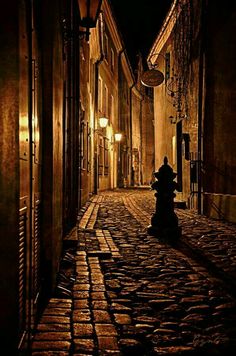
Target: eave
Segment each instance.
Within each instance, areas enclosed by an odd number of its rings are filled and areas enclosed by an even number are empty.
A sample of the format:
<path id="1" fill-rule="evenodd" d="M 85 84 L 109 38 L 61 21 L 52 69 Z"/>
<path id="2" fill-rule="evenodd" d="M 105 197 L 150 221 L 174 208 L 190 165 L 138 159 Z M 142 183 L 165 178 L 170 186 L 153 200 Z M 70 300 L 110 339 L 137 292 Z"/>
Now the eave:
<path id="1" fill-rule="evenodd" d="M 147 58 L 147 63 L 149 63 L 153 66 L 156 62 L 160 52 L 161 52 L 164 46 L 168 40 L 172 32 L 176 22 L 176 20 L 179 14 L 180 10 L 177 9 L 177 5 L 178 1 L 174 0 L 174 1 L 165 19 L 162 27 L 151 49 Z"/>
<path id="2" fill-rule="evenodd" d="M 108 1 L 107 0 L 103 0 L 102 5 L 102 10 L 104 14 L 104 17 L 110 33 L 112 39 L 116 49 L 118 53 L 122 50 L 123 46 L 123 45 L 116 22 L 113 16 L 111 8 Z"/>
<path id="3" fill-rule="evenodd" d="M 121 54 L 121 63 L 124 73 L 125 76 L 129 87 L 133 87 L 132 86 L 134 83 L 135 82 L 132 69 L 130 63 L 128 59 L 127 54 L 124 50 Z"/>

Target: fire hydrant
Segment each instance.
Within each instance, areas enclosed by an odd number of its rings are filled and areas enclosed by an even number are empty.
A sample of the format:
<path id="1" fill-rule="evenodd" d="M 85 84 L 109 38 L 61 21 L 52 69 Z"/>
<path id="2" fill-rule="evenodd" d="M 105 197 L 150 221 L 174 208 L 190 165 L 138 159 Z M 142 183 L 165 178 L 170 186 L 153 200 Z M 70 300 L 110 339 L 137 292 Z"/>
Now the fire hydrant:
<path id="1" fill-rule="evenodd" d="M 167 238 L 178 237 L 181 235 L 181 229 L 178 225 L 178 218 L 174 211 L 174 197 L 177 195 L 173 192 L 176 190 L 179 190 L 178 184 L 173 180 L 176 178 L 177 174 L 173 172 L 173 170 L 168 164 L 168 160 L 166 156 L 164 159 L 164 164 L 160 167 L 159 171 L 154 173 L 156 180 L 155 182 L 151 184 L 151 189 L 156 190 L 155 196 L 156 198 L 156 210 L 151 219 L 151 225 L 148 226 L 148 231 L 149 235 Z"/>

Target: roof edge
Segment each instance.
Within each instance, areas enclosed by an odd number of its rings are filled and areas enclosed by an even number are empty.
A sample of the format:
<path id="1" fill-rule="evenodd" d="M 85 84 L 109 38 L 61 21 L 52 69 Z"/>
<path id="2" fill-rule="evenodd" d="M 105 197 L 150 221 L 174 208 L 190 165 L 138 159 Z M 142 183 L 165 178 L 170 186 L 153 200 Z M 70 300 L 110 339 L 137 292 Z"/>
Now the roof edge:
<path id="1" fill-rule="evenodd" d="M 160 31 L 147 57 L 147 62 L 151 64 L 151 65 L 155 64 L 159 54 L 162 50 L 170 35 L 176 22 L 177 17 L 180 13 L 176 13 L 176 7 L 178 0 L 174 0 L 174 1 L 164 21 Z"/>

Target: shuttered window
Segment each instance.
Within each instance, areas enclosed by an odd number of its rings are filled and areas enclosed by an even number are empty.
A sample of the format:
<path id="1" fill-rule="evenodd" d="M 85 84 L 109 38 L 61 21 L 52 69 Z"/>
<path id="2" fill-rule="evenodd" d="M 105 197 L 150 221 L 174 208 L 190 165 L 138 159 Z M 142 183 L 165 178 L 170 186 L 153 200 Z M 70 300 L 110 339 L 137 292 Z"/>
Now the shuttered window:
<path id="1" fill-rule="evenodd" d="M 26 260 L 27 256 L 26 252 L 27 226 L 26 228 L 27 214 L 27 207 L 23 207 L 25 208 L 20 209 L 19 220 L 19 258 L 18 262 L 19 274 L 19 338 L 20 336 L 19 344 L 23 340 L 26 330 L 26 293 Z"/>

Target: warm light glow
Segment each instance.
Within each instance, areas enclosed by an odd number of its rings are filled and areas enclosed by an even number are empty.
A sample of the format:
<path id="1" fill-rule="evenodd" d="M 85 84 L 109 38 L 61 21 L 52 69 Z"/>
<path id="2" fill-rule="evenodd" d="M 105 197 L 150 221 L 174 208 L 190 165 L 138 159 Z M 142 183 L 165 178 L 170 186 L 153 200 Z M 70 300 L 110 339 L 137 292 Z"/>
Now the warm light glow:
<path id="1" fill-rule="evenodd" d="M 29 140 L 29 120 L 27 115 L 20 115 L 20 127 L 19 138 L 20 142 L 25 142 Z"/>
<path id="2" fill-rule="evenodd" d="M 121 133 L 117 133 L 113 136 L 115 136 L 115 140 L 116 142 L 120 142 L 122 138 L 122 134 Z"/>
<path id="3" fill-rule="evenodd" d="M 101 128 L 105 128 L 106 127 L 108 123 L 108 119 L 106 117 L 102 117 L 100 118 L 99 119 L 99 124 Z"/>

